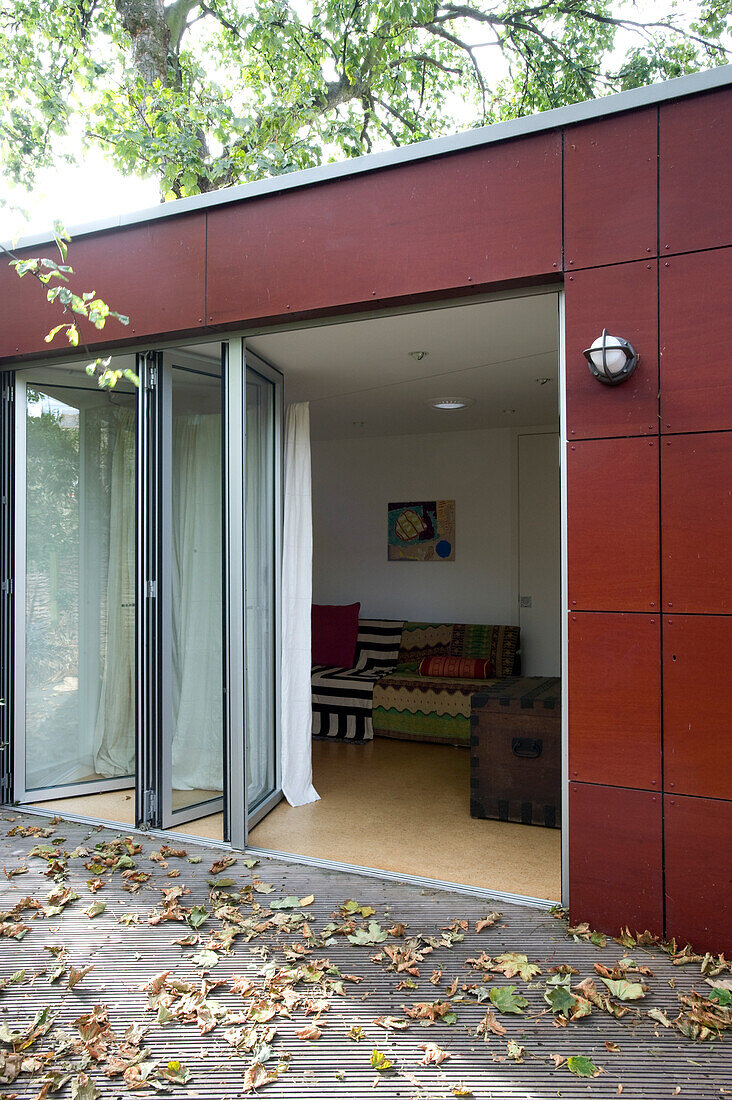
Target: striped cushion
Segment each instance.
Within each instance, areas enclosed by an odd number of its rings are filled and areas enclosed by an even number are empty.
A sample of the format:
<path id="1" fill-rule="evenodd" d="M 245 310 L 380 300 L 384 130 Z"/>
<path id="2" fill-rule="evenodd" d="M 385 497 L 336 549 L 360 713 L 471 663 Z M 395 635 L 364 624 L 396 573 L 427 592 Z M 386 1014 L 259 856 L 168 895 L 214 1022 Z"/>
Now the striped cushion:
<path id="1" fill-rule="evenodd" d="M 398 654 L 402 628 L 402 621 L 361 619 L 359 623 L 359 632 L 353 669 L 346 669 L 329 666 L 315 666 L 312 671 L 313 736 L 365 741 L 373 739 L 372 709 L 373 684 L 395 667 Z"/>

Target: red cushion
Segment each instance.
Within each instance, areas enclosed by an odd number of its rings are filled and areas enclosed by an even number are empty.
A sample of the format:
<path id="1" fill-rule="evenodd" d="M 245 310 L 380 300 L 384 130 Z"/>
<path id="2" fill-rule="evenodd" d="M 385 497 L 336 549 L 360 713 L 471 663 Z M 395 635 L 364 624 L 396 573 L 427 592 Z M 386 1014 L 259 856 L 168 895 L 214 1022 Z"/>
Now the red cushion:
<path id="1" fill-rule="evenodd" d="M 420 663 L 419 669 L 420 675 L 462 679 L 488 679 L 494 676 L 492 661 L 483 659 L 441 656 L 424 657 Z"/>
<path id="2" fill-rule="evenodd" d="M 312 645 L 312 664 L 349 668 L 353 668 L 358 635 L 358 623 L 361 603 L 346 605 L 313 605 L 311 615 Z"/>

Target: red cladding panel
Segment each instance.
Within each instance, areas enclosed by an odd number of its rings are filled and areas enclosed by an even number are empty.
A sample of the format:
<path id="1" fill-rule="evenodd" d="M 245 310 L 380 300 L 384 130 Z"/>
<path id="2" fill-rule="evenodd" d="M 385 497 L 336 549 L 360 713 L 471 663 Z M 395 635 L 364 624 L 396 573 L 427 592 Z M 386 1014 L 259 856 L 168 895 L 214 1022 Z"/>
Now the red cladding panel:
<path id="1" fill-rule="evenodd" d="M 730 566 L 730 548 L 732 544 L 732 432 L 669 437 L 661 441 L 661 495 L 662 501 L 664 610 L 676 613 L 732 613 L 732 570 Z"/>
<path id="2" fill-rule="evenodd" d="M 655 260 L 582 271 L 568 276 L 565 286 L 565 314 L 568 435 L 570 439 L 594 438 L 658 433 L 658 357 L 657 264 Z M 603 326 L 611 334 L 629 340 L 640 356 L 639 365 L 628 381 L 616 386 L 605 386 L 593 376 L 582 353 L 602 332 Z"/>
<path id="3" fill-rule="evenodd" d="M 675 938 L 682 946 L 688 942 L 698 951 L 732 954 L 732 924 L 730 904 L 732 897 L 732 802 L 666 795 L 664 810 L 666 870 L 666 936 Z"/>
<path id="4" fill-rule="evenodd" d="M 576 442 L 568 445 L 568 592 L 571 610 L 619 611 L 656 611 L 659 605 L 658 456 L 658 440 L 630 438 Z"/>
<path id="5" fill-rule="evenodd" d="M 110 320 L 101 334 L 92 329 L 95 343 L 117 343 L 121 340 L 202 327 L 204 314 L 205 217 L 201 213 L 170 218 L 113 232 L 80 237 L 70 245 L 68 260 L 75 272 L 71 284 L 74 290 L 93 290 L 114 309 L 130 317 L 130 324 L 126 328 Z M 3 296 L 4 313 L 0 336 L 0 356 L 49 351 L 43 336 L 61 319 L 45 301 L 45 293 L 29 274 L 21 280 L 11 271 L 0 266 L 0 292 Z M 52 249 L 48 246 L 32 251 L 33 255 L 51 255 Z M 53 346 L 65 347 L 62 340 Z"/>
<path id="6" fill-rule="evenodd" d="M 615 936 L 626 925 L 633 931 L 649 930 L 658 936 L 663 930 L 662 836 L 661 795 L 642 791 L 572 782 L 570 786 L 569 822 L 569 856 L 570 914 L 573 922 L 586 921 L 594 928 Z"/>
<path id="7" fill-rule="evenodd" d="M 732 247 L 689 255 L 672 257 L 660 266 L 661 406 L 662 430 L 674 432 L 702 431 L 732 429 L 732 373 L 730 369 L 729 304 L 732 299 Z"/>
<path id="8" fill-rule="evenodd" d="M 660 109 L 660 255 L 697 250 L 732 244 L 732 190 L 729 183 L 732 172 L 732 89 L 726 89 L 662 105 Z"/>
<path id="9" fill-rule="evenodd" d="M 579 613 L 569 615 L 569 774 L 571 780 L 655 789 L 661 788 L 661 674 L 660 617 L 630 614 L 597 614 Z"/>
<path id="10" fill-rule="evenodd" d="M 663 630 L 664 785 L 668 792 L 712 798 L 732 799 L 732 746 L 729 680 L 721 671 L 732 668 L 732 616 L 684 616 L 664 617 Z"/>
<path id="11" fill-rule="evenodd" d="M 211 210 L 208 219 L 208 322 L 213 323 L 325 310 L 387 298 L 418 295 L 558 272 L 561 264 L 561 164 L 559 135 L 549 134 L 337 181 L 329 184 Z"/>
<path id="12" fill-rule="evenodd" d="M 565 242 L 565 267 L 570 270 L 657 255 L 657 109 L 654 107 L 568 129 L 565 133 L 564 160 Z"/>

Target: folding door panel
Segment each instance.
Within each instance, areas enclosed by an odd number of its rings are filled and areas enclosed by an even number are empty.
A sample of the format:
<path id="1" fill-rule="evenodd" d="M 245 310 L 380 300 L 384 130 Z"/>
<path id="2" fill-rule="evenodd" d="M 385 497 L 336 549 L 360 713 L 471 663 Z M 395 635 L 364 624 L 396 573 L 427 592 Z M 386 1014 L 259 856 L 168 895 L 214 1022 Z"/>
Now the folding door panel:
<path id="1" fill-rule="evenodd" d="M 135 535 L 136 390 L 133 381 L 123 378 L 113 391 L 104 391 L 86 374 L 83 361 L 63 368 L 39 368 L 17 373 L 15 387 L 15 583 L 14 650 L 15 798 L 24 803 L 135 787 L 135 624 L 136 620 Z M 133 357 L 119 357 L 113 365 L 122 369 L 134 367 Z"/>

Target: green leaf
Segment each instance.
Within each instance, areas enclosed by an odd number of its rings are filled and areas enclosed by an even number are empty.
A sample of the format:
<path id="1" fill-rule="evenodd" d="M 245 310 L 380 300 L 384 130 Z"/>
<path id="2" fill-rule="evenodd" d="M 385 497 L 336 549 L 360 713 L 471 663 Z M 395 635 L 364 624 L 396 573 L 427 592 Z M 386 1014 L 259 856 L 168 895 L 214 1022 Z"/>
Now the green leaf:
<path id="1" fill-rule="evenodd" d="M 105 911 L 107 907 L 105 902 L 100 901 L 95 901 L 82 911 L 91 919 L 93 919 Z"/>
<path id="2" fill-rule="evenodd" d="M 187 920 L 190 926 L 197 930 L 208 918 L 210 916 L 204 906 L 194 906 L 188 915 Z"/>
<path id="3" fill-rule="evenodd" d="M 646 995 L 642 985 L 638 983 L 631 982 L 627 980 L 614 980 L 603 977 L 601 977 L 602 982 L 607 986 L 611 993 L 621 1001 L 628 1001 L 641 999 Z"/>
<path id="4" fill-rule="evenodd" d="M 346 937 L 351 944 L 358 945 L 371 946 L 384 941 L 388 938 L 388 933 L 382 929 L 378 922 L 372 920 L 368 922 L 368 927 L 359 929 L 354 933 L 350 934 Z"/>
<path id="5" fill-rule="evenodd" d="M 594 1064 L 591 1059 L 585 1056 L 570 1056 L 567 1060 L 566 1065 L 570 1072 L 579 1077 L 591 1078 L 599 1075 L 603 1072 L 602 1069 Z"/>
<path id="6" fill-rule="evenodd" d="M 287 897 L 270 902 L 270 908 L 276 910 L 293 909 L 299 907 L 299 898 L 296 896 L 287 896 Z"/>
<path id="7" fill-rule="evenodd" d="M 504 1014 L 523 1014 L 523 1010 L 527 1007 L 528 1001 L 524 997 L 517 993 L 516 987 L 512 986 L 493 987 L 490 991 L 489 998 L 491 1002 L 498 1011 Z"/>

